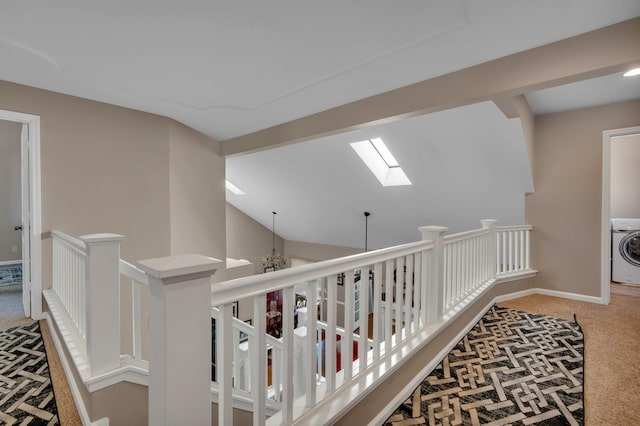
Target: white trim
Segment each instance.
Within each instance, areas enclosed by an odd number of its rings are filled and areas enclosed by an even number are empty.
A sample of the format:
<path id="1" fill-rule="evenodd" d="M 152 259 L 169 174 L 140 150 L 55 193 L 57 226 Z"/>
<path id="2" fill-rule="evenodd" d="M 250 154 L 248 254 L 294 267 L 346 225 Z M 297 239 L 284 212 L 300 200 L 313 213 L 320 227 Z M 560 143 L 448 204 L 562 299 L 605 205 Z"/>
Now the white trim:
<path id="1" fill-rule="evenodd" d="M 611 139 L 615 137 L 630 135 L 635 134 L 640 134 L 640 127 L 628 127 L 630 128 L 613 129 L 603 131 L 602 154 L 602 179 L 601 234 L 601 304 L 609 304 L 610 300 L 610 285 L 611 273 L 610 252 L 611 242 L 610 207 L 611 197 L 610 193 L 611 179 Z"/>
<path id="2" fill-rule="evenodd" d="M 0 110 L 0 120 L 22 123 L 28 125 L 31 153 L 29 157 L 30 189 L 31 198 L 30 202 L 31 206 L 31 218 L 30 216 L 31 230 L 29 236 L 31 251 L 31 317 L 35 320 L 43 319 L 42 302 L 42 264 L 41 241 L 41 180 L 40 157 L 40 116 L 4 110 Z"/>
<path id="3" fill-rule="evenodd" d="M 531 288 L 523 291 L 497 296 L 495 301 L 498 302 L 537 294 L 561 298 L 598 304 L 604 304 L 601 298 L 593 296 L 581 295 L 581 294 L 565 292 L 554 290 L 539 288 Z"/>
<path id="4" fill-rule="evenodd" d="M 55 347 L 62 366 L 78 412 L 81 421 L 84 426 L 109 426 L 109 419 L 105 417 L 92 422 L 91 421 L 77 384 L 74 378 L 69 362 L 63 349 L 62 344 L 56 332 L 50 315 L 45 312 L 42 316 L 46 321 Z"/>
<path id="5" fill-rule="evenodd" d="M 0 262 L 0 266 L 5 266 L 17 264 L 22 264 L 22 259 L 17 259 L 19 260 L 1 261 Z"/>
<path id="6" fill-rule="evenodd" d="M 578 294 L 546 289 L 541 289 L 537 288 L 536 293 L 538 294 L 556 297 L 586 302 L 600 304 L 608 304 L 608 299 L 606 303 L 605 303 L 602 298 L 598 297 Z"/>
<path id="7" fill-rule="evenodd" d="M 601 303 L 600 298 L 565 292 L 536 288 L 496 296 L 455 336 L 425 367 L 386 405 L 369 424 L 382 425 L 385 421 L 401 403 L 407 399 L 415 389 L 424 379 L 453 348 L 473 327 L 494 304 L 505 301 L 535 294 L 540 294 L 575 300 L 597 303 Z"/>

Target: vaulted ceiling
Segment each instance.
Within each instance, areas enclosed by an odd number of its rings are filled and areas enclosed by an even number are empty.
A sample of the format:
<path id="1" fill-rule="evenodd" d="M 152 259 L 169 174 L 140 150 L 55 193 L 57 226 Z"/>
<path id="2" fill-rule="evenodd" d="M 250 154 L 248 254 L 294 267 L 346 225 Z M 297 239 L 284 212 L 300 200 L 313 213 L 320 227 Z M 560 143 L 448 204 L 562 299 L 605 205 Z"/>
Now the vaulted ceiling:
<path id="1" fill-rule="evenodd" d="M 444 224 L 456 230 L 474 226 L 477 219 L 494 216 L 505 223 L 522 221 L 524 192 L 533 190 L 519 120 L 506 118 L 490 101 L 392 122 L 378 122 L 325 133 L 320 128 L 296 140 L 286 123 L 452 72 L 640 16 L 640 3 L 636 0 L 548 0 L 531 2 L 458 0 L 446 2 L 420 1 L 387 2 L 362 0 L 313 2 L 287 1 L 189 1 L 83 2 L 38 0 L 0 3 L 0 79 L 169 116 L 223 143 L 224 151 L 243 155 L 245 142 L 286 147 L 228 158 L 227 175 L 248 194 L 243 197 L 228 196 L 230 202 L 270 228 L 272 210 L 279 210 L 279 233 L 287 239 L 361 246 L 361 211 L 371 210 L 372 244 L 378 246 L 415 239 L 415 224 Z M 631 98 L 640 98 L 639 85 L 620 80 L 618 73 L 569 86 L 524 92 L 535 113 L 545 113 Z M 347 143 L 381 134 L 415 185 L 411 187 L 382 188 L 350 149 Z M 282 125 L 268 134 L 259 131 Z M 286 145 L 301 139 L 307 142 Z"/>

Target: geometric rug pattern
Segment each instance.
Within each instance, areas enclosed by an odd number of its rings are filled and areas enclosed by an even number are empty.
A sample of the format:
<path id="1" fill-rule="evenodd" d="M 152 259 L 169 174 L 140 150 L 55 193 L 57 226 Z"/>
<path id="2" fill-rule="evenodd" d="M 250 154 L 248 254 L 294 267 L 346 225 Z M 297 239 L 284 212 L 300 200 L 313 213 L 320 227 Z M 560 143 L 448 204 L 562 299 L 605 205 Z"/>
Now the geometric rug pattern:
<path id="1" fill-rule="evenodd" d="M 22 266 L 18 264 L 16 265 L 10 265 L 0 266 L 0 287 L 12 285 L 22 284 Z"/>
<path id="2" fill-rule="evenodd" d="M 38 322 L 29 325 L 0 331 L 0 425 L 55 425 L 59 424 L 56 404 L 50 377 L 48 364 L 43 341 Z"/>
<path id="3" fill-rule="evenodd" d="M 584 337 L 577 321 L 568 321 L 501 307 L 494 305 L 470 331 L 387 420 L 388 425 L 568 425 L 584 425 L 583 382 Z"/>

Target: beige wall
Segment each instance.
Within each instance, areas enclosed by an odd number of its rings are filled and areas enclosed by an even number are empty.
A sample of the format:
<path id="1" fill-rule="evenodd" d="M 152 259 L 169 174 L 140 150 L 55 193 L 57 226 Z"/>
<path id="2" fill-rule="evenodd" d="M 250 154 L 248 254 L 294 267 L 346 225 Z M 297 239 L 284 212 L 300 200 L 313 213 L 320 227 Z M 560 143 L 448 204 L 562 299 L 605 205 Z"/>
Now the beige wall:
<path id="1" fill-rule="evenodd" d="M 121 247 L 121 257 L 133 262 L 144 259 L 182 253 L 200 253 L 225 260 L 225 224 L 224 159 L 216 154 L 216 142 L 167 118 L 93 101 L 0 81 L 0 109 L 38 115 L 41 119 L 41 143 L 42 227 L 43 233 L 56 229 L 74 236 L 99 232 L 111 232 L 126 235 Z M 118 395 L 125 400 L 136 401 L 141 398 L 139 390 L 122 385 L 113 390 L 85 397 L 91 418 L 95 420 L 108 409 L 109 404 L 119 402 L 112 395 Z M 130 346 L 130 296 L 129 286 L 125 283 L 121 292 L 123 350 Z M 51 287 L 51 239 L 46 239 L 43 245 L 43 287 Z"/>
<path id="2" fill-rule="evenodd" d="M 540 271 L 536 285 L 543 288 L 600 297 L 601 202 L 602 168 L 602 139 L 604 130 L 636 126 L 640 124 L 640 100 L 535 117 L 535 193 L 528 195 L 525 202 L 527 220 L 533 225 L 532 242 L 533 266 Z"/>
<path id="3" fill-rule="evenodd" d="M 226 226 L 225 213 L 225 161 L 213 151 L 210 145 L 211 139 L 176 122 L 170 122 L 170 201 L 171 255 L 198 253 L 225 261 L 226 256 L 225 231 Z"/>
<path id="4" fill-rule="evenodd" d="M 284 251 L 287 256 L 308 261 L 314 262 L 348 256 L 355 254 L 362 253 L 364 249 L 339 246 L 285 240 L 284 245 Z"/>
<path id="5" fill-rule="evenodd" d="M 0 109 L 38 115 L 41 119 L 41 199 L 43 232 L 56 229 L 74 236 L 99 232 L 111 232 L 125 235 L 121 253 L 125 259 L 131 260 L 168 255 L 170 251 L 169 216 L 169 120 L 158 116 L 74 97 L 0 81 Z M 43 243 L 43 287 L 50 287 L 50 275 L 51 241 Z"/>
<path id="6" fill-rule="evenodd" d="M 22 250 L 21 233 L 14 230 L 14 226 L 21 225 L 21 124 L 0 120 L 0 262 L 22 259 Z M 16 246 L 16 252 L 12 251 L 12 246 Z"/>
<path id="7" fill-rule="evenodd" d="M 611 209 L 610 214 L 612 218 L 640 218 L 640 134 L 612 138 L 611 143 Z"/>
<path id="8" fill-rule="evenodd" d="M 227 249 L 227 256 L 236 259 L 245 259 L 251 262 L 254 266 L 254 273 L 262 273 L 260 258 L 271 253 L 272 249 L 272 230 L 266 228 L 256 221 L 248 216 L 232 205 L 228 203 L 226 205 L 226 227 Z M 284 240 L 276 234 L 275 243 L 276 251 L 284 255 Z"/>

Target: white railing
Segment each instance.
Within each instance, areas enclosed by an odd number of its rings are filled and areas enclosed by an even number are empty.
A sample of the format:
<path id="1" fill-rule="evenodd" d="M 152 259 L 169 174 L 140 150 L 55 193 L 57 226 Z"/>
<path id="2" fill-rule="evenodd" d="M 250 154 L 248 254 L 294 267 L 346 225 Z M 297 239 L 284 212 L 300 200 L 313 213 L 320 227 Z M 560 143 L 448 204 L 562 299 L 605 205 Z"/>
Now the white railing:
<path id="1" fill-rule="evenodd" d="M 495 277 L 494 261 L 495 234 L 489 223 L 483 224 L 485 228 L 452 235 L 445 237 L 444 263 L 444 310 L 449 309 L 463 299 L 488 280 Z"/>
<path id="2" fill-rule="evenodd" d="M 256 328 L 234 317 L 232 321 L 233 337 L 233 396 L 236 401 L 251 399 L 251 365 L 249 355 L 250 339 L 255 339 L 257 332 Z M 284 346 L 282 339 L 266 334 L 266 357 L 270 363 L 270 371 L 267 382 L 267 413 L 272 414 L 282 409 L 281 403 L 283 376 L 283 368 L 282 359 Z M 304 350 L 304 343 L 302 338 L 307 334 L 306 320 L 300 322 L 294 333 L 294 353 L 301 354 Z M 322 347 L 323 337 L 328 335 L 328 323 L 317 320 L 315 335 L 311 337 L 316 339 L 316 351 Z M 318 356 L 314 368 L 318 382 L 322 382 L 323 372 L 326 367 L 324 357 Z M 301 374 L 294 375 L 294 393 L 297 398 L 306 385 L 301 381 L 307 378 Z M 337 353 L 341 353 L 341 344 L 347 331 L 340 327 L 336 327 L 335 331 L 336 337 L 335 347 Z M 216 356 L 215 351 L 212 357 L 212 388 L 217 391 L 218 385 L 216 378 L 217 371 L 216 364 Z M 294 355 L 293 371 L 302 371 L 301 357 Z M 219 317 L 219 308 L 212 307 L 211 316 L 214 321 L 212 325 L 214 331 L 216 322 Z M 367 353 L 373 349 L 375 342 L 371 339 L 367 339 Z M 359 341 L 360 335 L 356 333 L 351 333 L 353 341 Z"/>
<path id="3" fill-rule="evenodd" d="M 530 234 L 532 230 L 532 226 L 528 225 L 522 226 L 507 226 L 497 227 L 497 249 L 496 268 L 498 276 L 523 272 L 531 269 L 530 264 Z"/>
<path id="4" fill-rule="evenodd" d="M 53 245 L 53 265 L 52 286 L 58 296 L 75 327 L 75 331 L 86 342 L 85 276 L 86 254 L 86 246 L 84 242 L 57 231 L 52 231 Z"/>
<path id="5" fill-rule="evenodd" d="M 135 266 L 118 258 L 121 236 L 103 233 L 75 239 L 53 230 L 54 289 L 44 292 L 50 307 L 60 305 L 83 339 L 92 377 L 108 377 L 103 374 L 121 369 L 119 296 L 120 284 L 131 281 L 132 358 L 139 362 L 137 371 L 148 370 L 150 423 L 171 424 L 187 419 L 194 424 L 207 424 L 211 416 L 210 401 L 218 402 L 218 424 L 233 424 L 233 405 L 253 412 L 253 424 L 331 423 L 337 420 L 352 404 L 385 379 L 423 344 L 425 336 L 440 329 L 450 316 L 487 289 L 497 276 L 513 276 L 529 271 L 529 226 L 496 228 L 495 221 L 486 220 L 480 229 L 444 237 L 445 227 L 422 227 L 422 241 L 211 285 L 210 276 L 221 262 L 201 256 L 179 256 L 141 261 Z M 282 303 L 275 312 L 269 304 L 269 315 L 283 318 L 278 339 L 267 334 L 267 294 L 280 291 Z M 253 299 L 252 326 L 233 317 L 233 302 L 248 298 Z M 305 290 L 307 317 L 294 329 L 296 303 L 295 288 Z M 215 319 L 215 358 L 210 355 L 212 332 L 208 317 Z M 148 317 L 141 295 L 149 289 Z M 142 359 L 143 348 L 150 354 L 148 364 Z"/>
<path id="6" fill-rule="evenodd" d="M 87 288 L 86 283 L 88 258 L 87 257 L 87 244 L 82 240 L 55 230 L 51 232 L 53 240 L 53 280 L 52 287 L 55 293 L 75 327 L 75 331 L 81 338 L 85 346 L 87 341 Z M 132 358 L 142 361 L 142 349 L 143 335 L 142 328 L 141 295 L 144 286 L 148 286 L 148 278 L 144 272 L 135 266 L 119 258 L 119 272 L 125 280 L 130 280 L 132 297 L 132 326 Z M 92 243 L 91 237 L 88 244 Z"/>
<path id="7" fill-rule="evenodd" d="M 217 339 L 217 380 L 220 393 L 231 397 L 233 390 L 233 365 L 240 361 L 235 359 L 233 340 L 235 333 L 231 317 L 232 303 L 237 300 L 252 295 L 254 302 L 254 328 L 266 331 L 266 316 L 267 292 L 283 291 L 282 318 L 282 366 L 282 377 L 280 381 L 282 411 L 268 421 L 290 424 L 306 408 L 313 407 L 356 377 L 363 377 L 368 369 L 390 355 L 401 342 L 414 334 L 427 318 L 428 279 L 427 274 L 430 263 L 430 252 L 434 246 L 430 240 L 414 243 L 256 276 L 238 279 L 214 285 L 212 292 L 212 301 L 220 310 L 216 327 Z M 250 383 L 255 424 L 264 424 L 266 420 L 265 402 L 270 388 L 264 381 L 268 367 L 266 339 L 261 338 L 262 332 L 249 337 L 249 358 L 252 365 Z M 322 287 L 327 299 L 327 308 L 324 341 L 318 344 L 317 333 L 306 333 L 319 327 L 316 316 L 309 313 L 303 333 L 295 333 L 293 323 L 295 298 L 294 285 L 306 284 L 307 307 L 313 313 L 318 301 L 318 287 Z M 371 315 L 360 315 L 358 324 L 354 324 L 355 290 L 354 279 L 356 275 L 362 276 L 359 292 L 361 310 L 368 306 L 369 292 L 373 291 L 373 305 Z M 232 412 L 228 406 L 219 406 L 219 424 L 232 424 Z M 357 333 L 343 332 L 340 341 L 341 369 L 337 368 L 337 341 L 339 324 L 344 330 L 358 329 Z M 344 308 L 339 317 L 336 308 L 339 281 L 344 287 Z M 318 374 L 318 355 L 324 358 L 324 374 Z M 296 354 L 301 357 L 299 369 L 294 368 Z M 296 369 L 307 376 L 300 379 L 294 378 Z M 369 316 L 373 318 L 370 343 Z M 301 353 L 295 354 L 297 348 L 301 348 Z"/>

